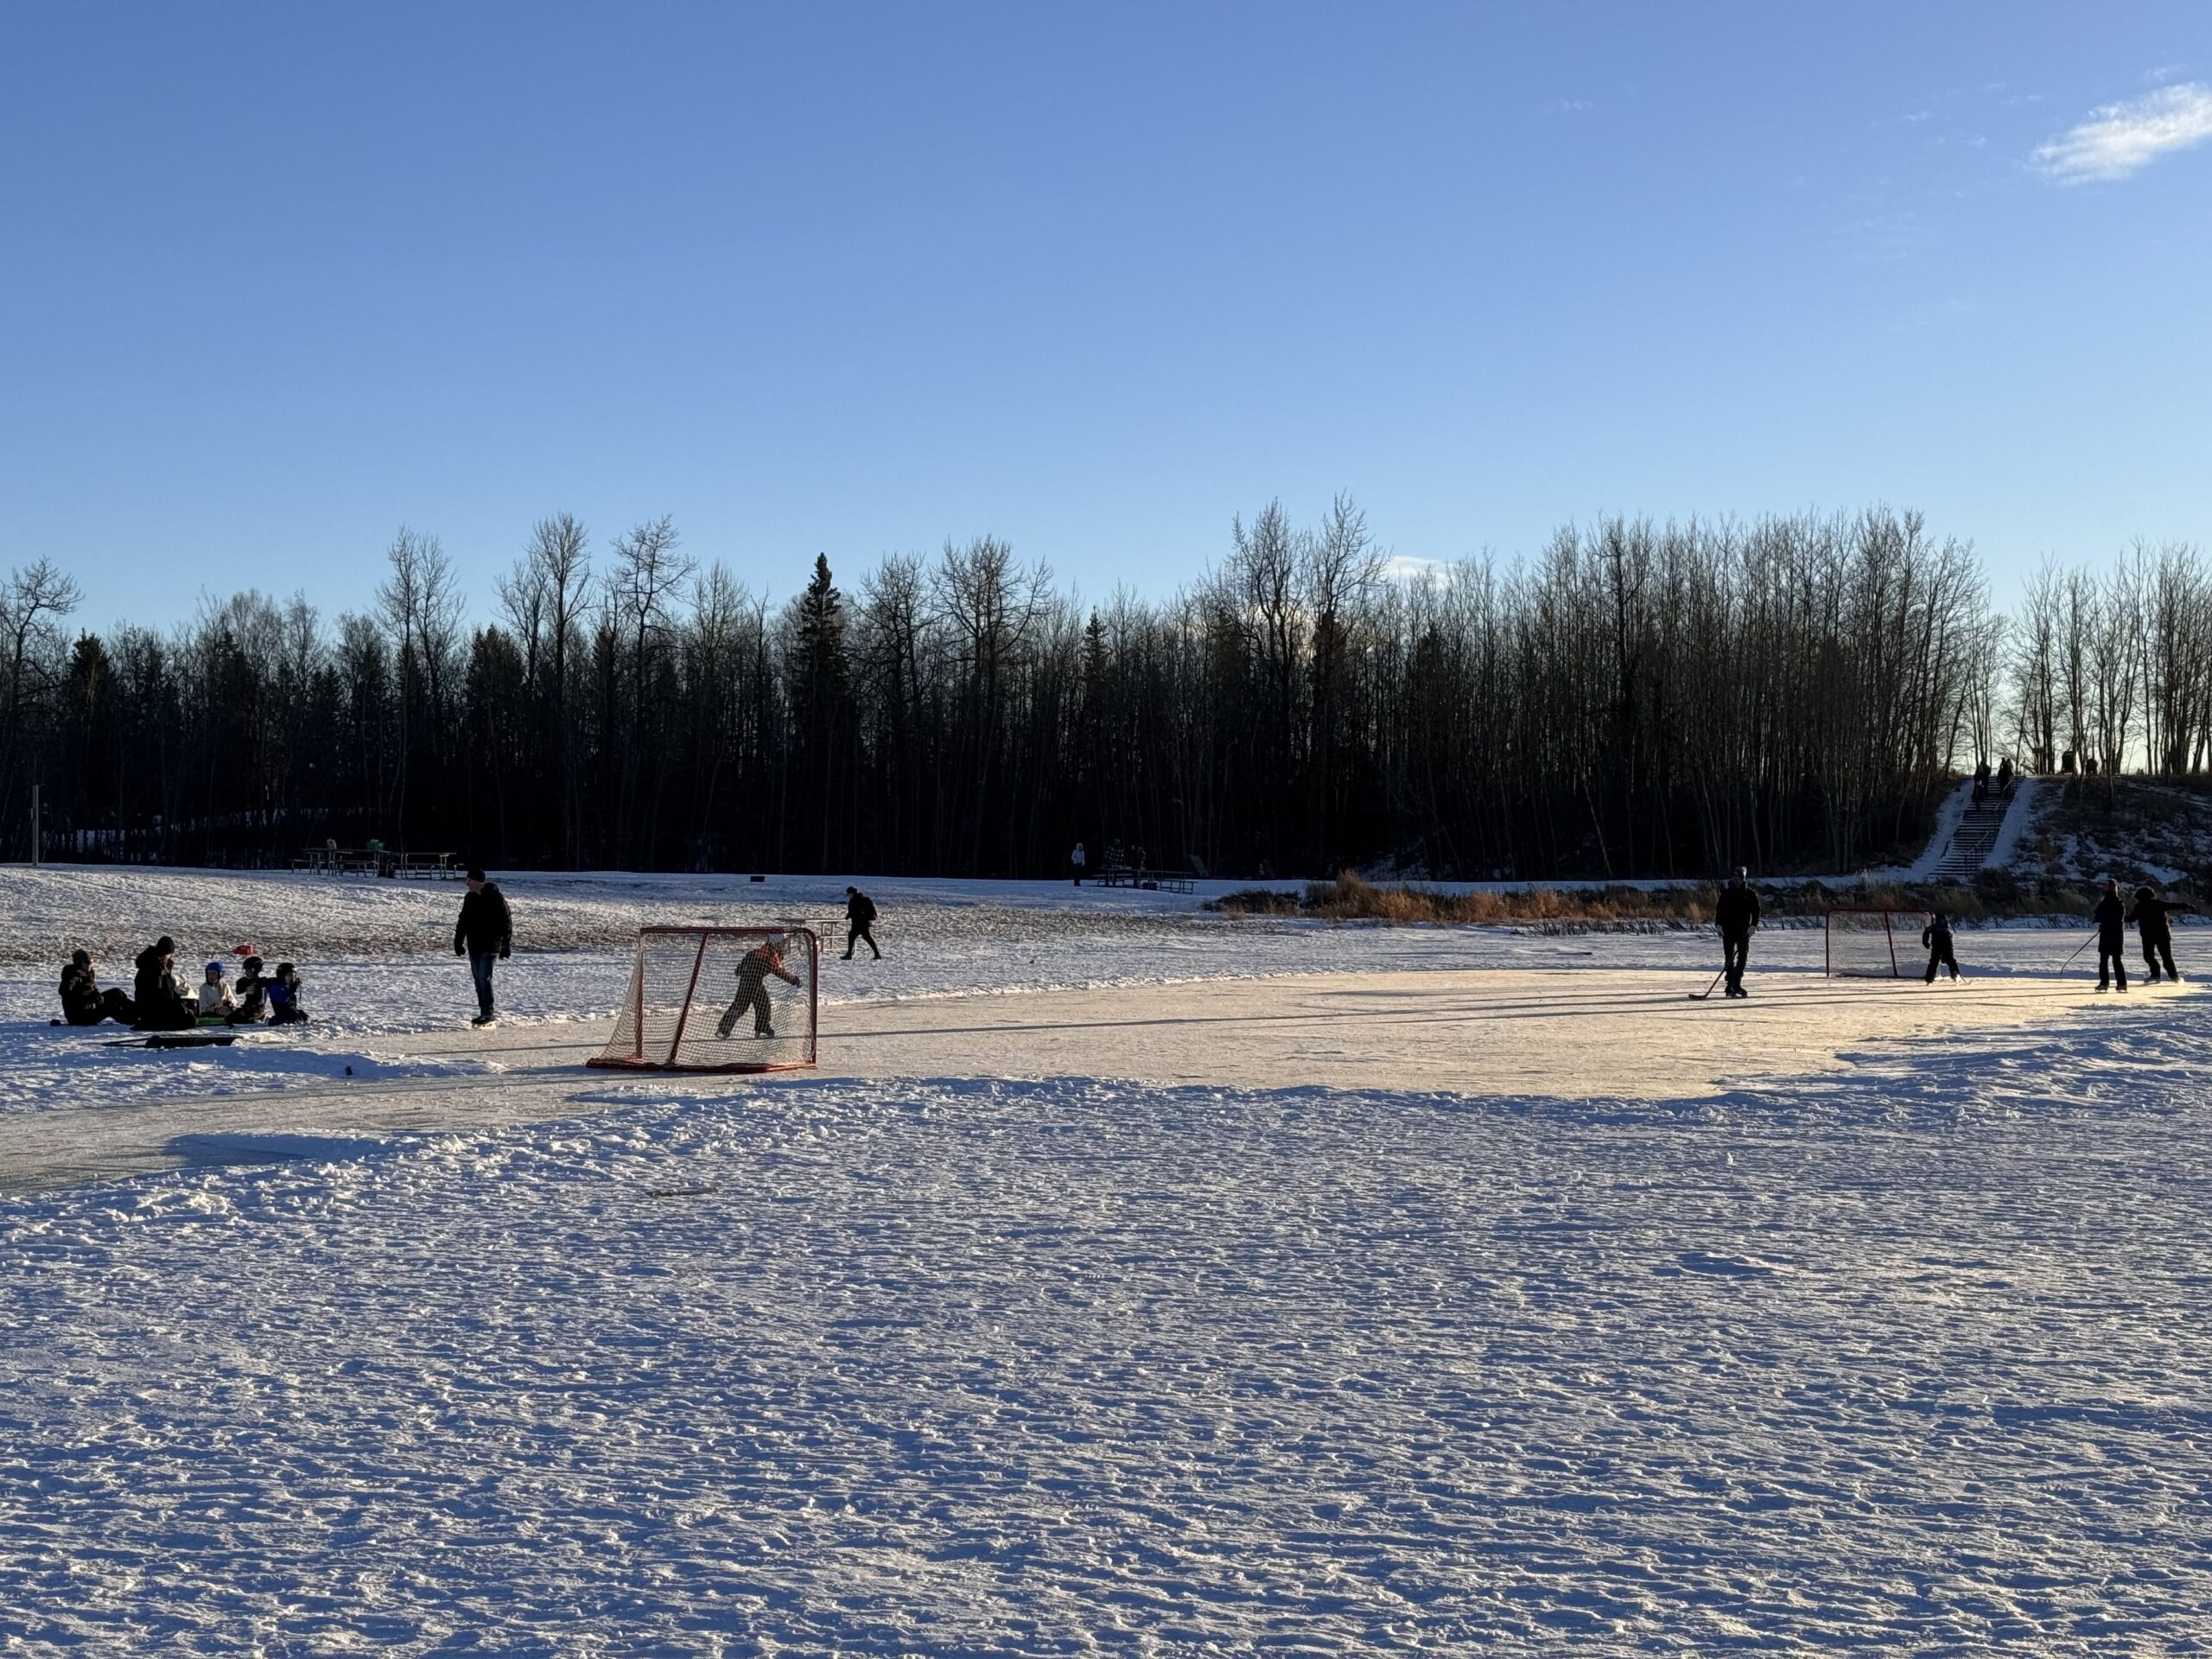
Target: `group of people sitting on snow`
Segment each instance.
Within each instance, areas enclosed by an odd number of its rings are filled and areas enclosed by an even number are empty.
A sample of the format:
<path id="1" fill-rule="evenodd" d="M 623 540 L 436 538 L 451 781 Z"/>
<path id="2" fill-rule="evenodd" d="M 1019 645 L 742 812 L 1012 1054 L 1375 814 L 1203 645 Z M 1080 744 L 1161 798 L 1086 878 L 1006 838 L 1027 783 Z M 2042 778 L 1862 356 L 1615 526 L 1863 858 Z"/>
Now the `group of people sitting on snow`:
<path id="1" fill-rule="evenodd" d="M 71 1026 L 92 1026 L 110 1019 L 140 1031 L 181 1031 L 204 1026 L 302 1023 L 308 1018 L 301 1004 L 302 980 L 293 963 L 280 963 L 273 974 L 266 974 L 263 957 L 248 954 L 234 982 L 227 978 L 221 961 L 207 963 L 201 982 L 196 987 L 185 985 L 175 972 L 174 939 L 165 935 L 138 954 L 133 995 L 99 984 L 95 963 L 87 950 L 77 949 L 62 971 L 60 989 L 65 1020 Z"/>

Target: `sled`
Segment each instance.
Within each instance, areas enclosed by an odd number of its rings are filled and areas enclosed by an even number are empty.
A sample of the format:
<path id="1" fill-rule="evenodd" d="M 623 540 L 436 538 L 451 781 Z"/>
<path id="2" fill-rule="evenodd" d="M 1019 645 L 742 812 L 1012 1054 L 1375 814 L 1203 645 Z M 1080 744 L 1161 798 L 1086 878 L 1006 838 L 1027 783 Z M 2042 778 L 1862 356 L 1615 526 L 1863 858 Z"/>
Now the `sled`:
<path id="1" fill-rule="evenodd" d="M 137 1047 L 158 1050 L 181 1049 L 231 1046 L 236 1042 L 240 1033 L 234 1031 L 194 1031 L 181 1030 L 140 1034 L 119 1040 L 111 1040 L 103 1046 Z"/>

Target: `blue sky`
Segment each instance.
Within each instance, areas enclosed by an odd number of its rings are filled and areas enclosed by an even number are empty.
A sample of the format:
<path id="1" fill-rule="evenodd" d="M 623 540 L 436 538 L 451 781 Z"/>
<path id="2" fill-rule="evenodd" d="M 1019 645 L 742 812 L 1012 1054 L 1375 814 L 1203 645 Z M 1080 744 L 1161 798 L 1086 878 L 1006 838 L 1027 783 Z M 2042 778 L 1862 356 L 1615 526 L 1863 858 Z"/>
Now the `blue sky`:
<path id="1" fill-rule="evenodd" d="M 86 620 L 170 620 L 240 585 L 359 607 L 401 522 L 442 537 L 484 613 L 534 518 L 571 510 L 604 542 L 635 520 L 673 513 L 691 553 L 786 595 L 820 550 L 849 581 L 880 556 L 995 531 L 1090 594 L 1171 591 L 1223 553 L 1231 516 L 1279 495 L 1301 520 L 1349 489 L 1392 552 L 1415 560 L 1533 548 L 1562 518 L 1899 503 L 1978 543 L 2006 591 L 2041 556 L 2099 556 L 2136 536 L 2211 539 L 2212 7 L 1625 5 L 1533 6 L 110 7 L 10 5 L 0 20 L 0 567 L 51 556 L 86 585 Z"/>

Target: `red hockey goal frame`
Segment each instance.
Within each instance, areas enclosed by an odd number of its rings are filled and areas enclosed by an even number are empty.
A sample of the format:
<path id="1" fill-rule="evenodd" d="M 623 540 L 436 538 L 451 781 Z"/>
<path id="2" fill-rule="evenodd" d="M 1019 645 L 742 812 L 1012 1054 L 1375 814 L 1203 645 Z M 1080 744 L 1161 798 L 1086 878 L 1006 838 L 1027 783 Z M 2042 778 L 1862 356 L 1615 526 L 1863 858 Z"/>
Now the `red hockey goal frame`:
<path id="1" fill-rule="evenodd" d="M 1904 978 L 1917 976 L 1920 967 L 1911 957 L 1921 948 L 1918 936 L 1933 914 L 1929 911 L 1908 908 L 1843 906 L 1832 907 L 1824 917 L 1824 977 Z M 1836 918 L 1880 918 L 1880 925 L 1862 925 L 1847 928 L 1866 940 L 1883 940 L 1890 963 L 1888 970 L 1836 965 Z M 1898 931 L 1901 920 L 1907 931 L 1904 956 L 1900 957 Z"/>
<path id="2" fill-rule="evenodd" d="M 657 925 L 640 927 L 631 984 L 607 1050 L 586 1060 L 587 1066 L 702 1074 L 753 1074 L 812 1068 L 818 1064 L 818 1018 L 821 937 L 811 926 L 796 924 L 734 926 Z M 697 1004 L 700 980 L 710 944 L 716 939 L 765 939 L 773 935 L 805 939 L 809 960 L 806 986 L 806 1027 L 803 1058 L 692 1063 L 677 1058 Z M 645 1001 L 646 952 L 655 939 L 674 937 L 697 940 L 683 999 L 662 1059 L 645 1053 L 646 1016 Z M 616 1050 L 626 1019 L 631 1033 L 631 1049 L 626 1054 Z"/>

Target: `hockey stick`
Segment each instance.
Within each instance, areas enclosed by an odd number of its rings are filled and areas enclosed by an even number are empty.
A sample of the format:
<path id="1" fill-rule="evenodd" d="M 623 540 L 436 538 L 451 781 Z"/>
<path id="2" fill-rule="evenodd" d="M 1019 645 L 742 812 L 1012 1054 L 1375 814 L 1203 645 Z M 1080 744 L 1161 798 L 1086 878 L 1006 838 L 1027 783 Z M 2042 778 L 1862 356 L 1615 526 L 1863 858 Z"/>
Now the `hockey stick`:
<path id="1" fill-rule="evenodd" d="M 2098 931 L 2093 930 L 2090 934 L 2080 942 L 2062 964 L 2059 972 L 2063 973 L 2089 944 L 2098 937 Z"/>
<path id="2" fill-rule="evenodd" d="M 1727 970 L 1725 969 L 1717 973 L 1703 991 L 1688 994 L 1690 1000 L 1707 1000 Z"/>

